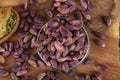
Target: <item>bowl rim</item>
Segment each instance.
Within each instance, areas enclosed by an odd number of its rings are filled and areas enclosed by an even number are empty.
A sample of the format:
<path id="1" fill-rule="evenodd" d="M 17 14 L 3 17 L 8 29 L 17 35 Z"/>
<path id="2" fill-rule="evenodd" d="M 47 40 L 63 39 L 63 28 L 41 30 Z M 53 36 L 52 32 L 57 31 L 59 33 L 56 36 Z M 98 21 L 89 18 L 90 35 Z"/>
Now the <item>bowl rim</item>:
<path id="1" fill-rule="evenodd" d="M 6 41 L 14 34 L 18 27 L 20 20 L 19 14 L 18 14 L 16 10 L 12 9 L 12 12 L 15 13 L 16 17 L 16 22 L 11 32 L 2 38 L 0 40 L 0 44 L 1 44 Z"/>
<path id="2" fill-rule="evenodd" d="M 88 43 L 88 48 L 83 58 L 74 66 L 70 67 L 70 69 L 72 69 L 78 66 L 84 62 L 88 55 L 90 51 L 90 44 L 91 46 L 89 35 L 88 37 L 87 29 L 86 31 L 85 27 L 82 27 L 86 35 Z"/>
<path id="3" fill-rule="evenodd" d="M 86 31 L 85 26 L 82 27 L 82 28 L 86 35 L 86 36 L 88 43 L 88 48 L 83 58 L 75 65 L 69 68 L 69 70 L 70 70 L 78 66 L 84 62 L 88 55 L 90 51 L 90 44 L 91 46 L 89 35 L 88 37 L 87 29 Z M 60 71 L 64 71 L 64 70 L 57 68 L 51 67 L 53 66 L 47 66 L 49 67 L 56 70 Z M 43 27 L 39 30 L 38 35 L 39 35 L 41 31 L 42 31 L 45 26 L 45 29 L 47 24 L 43 25 Z M 42 58 L 42 56 L 41 56 L 39 51 L 37 51 L 37 53 L 42 61 L 46 64 Z M 49 21 L 48 20 L 48 24 L 50 21 L 52 20 Z M 37 39 L 38 41 L 38 37 L 37 35 Z M 53 20 L 55 19 L 51 19 Z"/>

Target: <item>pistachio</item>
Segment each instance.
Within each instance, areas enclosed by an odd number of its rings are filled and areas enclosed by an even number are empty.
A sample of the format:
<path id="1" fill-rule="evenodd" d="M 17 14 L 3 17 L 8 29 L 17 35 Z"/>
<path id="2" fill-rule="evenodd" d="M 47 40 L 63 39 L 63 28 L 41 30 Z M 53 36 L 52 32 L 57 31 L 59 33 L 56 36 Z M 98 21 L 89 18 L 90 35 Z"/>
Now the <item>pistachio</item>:
<path id="1" fill-rule="evenodd" d="M 88 5 L 87 6 L 87 1 L 85 0 L 80 0 L 80 3 L 83 8 L 87 9 Z"/>
<path id="2" fill-rule="evenodd" d="M 3 63 L 1 64 L 5 63 L 5 59 L 1 54 L 0 57 L 0 63 Z"/>
<path id="3" fill-rule="evenodd" d="M 53 15 L 52 11 L 48 10 L 46 12 L 49 17 L 52 18 L 53 16 Z"/>
<path id="4" fill-rule="evenodd" d="M 69 9 L 69 13 L 74 12 L 77 8 L 77 7 L 73 5 L 74 6 L 70 6 Z"/>
<path id="5" fill-rule="evenodd" d="M 0 48 L 3 46 L 5 49 L 6 50 L 2 49 L 2 51 L 5 50 L 3 51 L 8 50 L 8 42 L 4 42 L 2 46 Z M 1 53 L 1 49 L 0 51 Z"/>
<path id="6" fill-rule="evenodd" d="M 67 5 L 63 5 L 57 8 L 57 9 L 60 13 L 65 14 L 69 13 L 69 7 L 68 9 Z"/>
<path id="7" fill-rule="evenodd" d="M 4 51 L 2 54 L 2 56 L 7 57 L 5 56 L 9 56 L 11 52 L 9 51 Z"/>
<path id="8" fill-rule="evenodd" d="M 73 44 L 69 46 L 69 51 L 75 51 L 73 50 L 77 47 L 75 46 L 77 45 Z"/>
<path id="9" fill-rule="evenodd" d="M 25 42 L 29 41 L 32 37 L 32 35 L 26 35 L 23 40 L 23 42 Z"/>
<path id="10" fill-rule="evenodd" d="M 50 72 L 46 71 L 48 72 L 40 73 L 38 76 L 38 80 L 60 80 L 60 74 L 57 72 Z"/>
<path id="11" fill-rule="evenodd" d="M 19 79 L 14 73 L 10 73 L 10 75 L 12 79 L 13 80 L 19 80 Z"/>
<path id="12" fill-rule="evenodd" d="M 25 11 L 27 12 L 23 12 L 21 15 L 21 17 L 25 18 L 26 17 L 29 15 L 29 12 Z"/>
<path id="13" fill-rule="evenodd" d="M 30 0 L 30 2 L 36 6 L 39 6 L 39 4 L 38 0 Z"/>
<path id="14" fill-rule="evenodd" d="M 11 42 L 9 42 L 9 51 L 12 51 L 13 49 L 14 44 Z"/>
<path id="15" fill-rule="evenodd" d="M 58 41 L 55 41 L 55 47 L 58 51 L 63 52 L 65 51 L 65 49 L 63 45 Z"/>
<path id="16" fill-rule="evenodd" d="M 112 22 L 110 16 L 103 16 L 103 20 L 106 25 L 109 26 L 110 26 Z"/>
<path id="17" fill-rule="evenodd" d="M 94 73 L 95 77 L 99 80 L 102 80 L 102 76 L 100 72 L 96 71 Z"/>
<path id="18" fill-rule="evenodd" d="M 78 64 L 80 62 L 78 60 L 74 60 L 69 62 L 70 66 L 73 66 Z"/>
<path id="19" fill-rule="evenodd" d="M 44 41 L 43 44 L 44 45 L 45 45 L 49 44 L 52 40 L 52 38 L 50 37 Z"/>
<path id="20" fill-rule="evenodd" d="M 63 62 L 67 60 L 67 58 L 66 57 L 62 57 L 61 59 L 61 57 L 56 60 L 59 62 Z"/>
<path id="21" fill-rule="evenodd" d="M 77 75 L 75 75 L 75 79 L 78 80 L 86 80 L 85 77 L 85 75 L 81 74 Z"/>
<path id="22" fill-rule="evenodd" d="M 27 73 L 27 70 L 19 70 L 16 74 L 17 76 L 21 76 Z"/>
<path id="23" fill-rule="evenodd" d="M 37 61 L 38 67 L 42 68 L 46 68 L 46 65 L 41 61 L 39 60 Z"/>
<path id="24" fill-rule="evenodd" d="M 0 70 L 0 76 L 7 76 L 9 73 L 8 72 L 4 70 Z"/>
<path id="25" fill-rule="evenodd" d="M 54 73 L 50 72 L 47 72 L 47 76 L 54 80 L 55 78 L 55 77 Z"/>
<path id="26" fill-rule="evenodd" d="M 42 80 L 46 75 L 46 73 L 42 73 L 38 75 L 38 80 Z"/>
<path id="27" fill-rule="evenodd" d="M 61 3 L 60 2 L 56 2 L 52 5 L 55 7 L 57 7 L 61 6 Z"/>
<path id="28" fill-rule="evenodd" d="M 40 15 L 39 17 L 38 15 L 34 17 L 34 23 L 38 25 L 39 24 L 43 23 L 40 17 Z"/>
<path id="29" fill-rule="evenodd" d="M 65 43 L 63 43 L 67 46 L 71 45 L 73 42 L 73 38 L 72 37 L 68 37 Z"/>
<path id="30" fill-rule="evenodd" d="M 69 70 L 69 64 L 66 62 L 65 61 L 62 65 L 62 69 L 66 72 L 70 71 Z"/>
<path id="31" fill-rule="evenodd" d="M 57 27 L 59 25 L 58 21 L 51 21 L 48 25 L 48 26 L 53 27 Z"/>
<path id="32" fill-rule="evenodd" d="M 91 1 L 87 1 L 88 6 L 88 10 L 94 9 L 92 8 L 94 7 L 92 2 Z"/>
<path id="33" fill-rule="evenodd" d="M 4 49 L 1 45 L 0 48 L 0 52 L 4 52 L 5 51 L 5 47 Z"/>
<path id="34" fill-rule="evenodd" d="M 72 35 L 72 33 L 66 28 L 63 27 L 63 25 L 60 29 L 60 33 L 62 34 L 62 37 L 71 37 Z"/>
<path id="35" fill-rule="evenodd" d="M 24 25 L 25 25 L 26 21 L 23 17 L 22 20 L 21 20 L 19 28 L 23 29 Z"/>
<path id="36" fill-rule="evenodd" d="M 67 75 L 71 77 L 72 76 L 74 75 L 74 72 L 70 70 L 68 71 L 70 72 L 66 72 Z"/>
<path id="37" fill-rule="evenodd" d="M 26 31 L 26 33 L 29 29 L 29 23 L 27 21 L 24 26 L 24 31 Z"/>
<path id="38" fill-rule="evenodd" d="M 36 30 L 32 28 L 29 29 L 31 30 L 29 30 L 31 34 L 37 36 L 37 30 Z"/>
<path id="39" fill-rule="evenodd" d="M 98 45 L 102 47 L 106 47 L 105 43 L 103 41 L 95 39 L 94 42 Z"/>
<path id="40" fill-rule="evenodd" d="M 85 11 L 80 12 L 82 13 L 82 15 L 86 18 L 84 19 L 91 20 L 91 17 L 89 13 Z"/>
<path id="41" fill-rule="evenodd" d="M 21 69 L 25 70 L 26 69 L 27 69 L 29 64 L 28 63 L 26 60 L 21 67 Z"/>
<path id="42" fill-rule="evenodd" d="M 50 49 L 51 51 L 55 51 L 55 43 L 53 41 L 50 45 Z"/>
<path id="43" fill-rule="evenodd" d="M 94 62 L 94 60 L 92 59 L 86 59 L 84 63 L 87 64 L 93 64 Z"/>
<path id="44" fill-rule="evenodd" d="M 31 66 L 36 67 L 37 67 L 37 64 L 34 60 L 30 59 L 29 58 L 28 62 Z"/>
<path id="45" fill-rule="evenodd" d="M 53 68 L 57 68 L 58 64 L 57 64 L 56 60 L 50 60 L 50 62 L 53 67 Z"/>
<path id="46" fill-rule="evenodd" d="M 54 0 L 57 2 L 66 2 L 68 0 Z"/>
<path id="47" fill-rule="evenodd" d="M 98 32 L 92 30 L 93 35 L 99 38 L 104 39 L 105 39 L 105 37 L 102 33 Z"/>
<path id="48" fill-rule="evenodd" d="M 100 65 L 97 66 L 104 71 L 109 71 L 108 67 L 105 65 L 100 64 Z"/>
<path id="49" fill-rule="evenodd" d="M 31 10 L 30 12 L 30 16 L 33 17 L 35 17 L 36 13 L 35 15 L 35 11 Z"/>
<path id="50" fill-rule="evenodd" d="M 91 79 L 90 75 L 85 75 L 85 79 L 87 80 L 91 80 Z"/>

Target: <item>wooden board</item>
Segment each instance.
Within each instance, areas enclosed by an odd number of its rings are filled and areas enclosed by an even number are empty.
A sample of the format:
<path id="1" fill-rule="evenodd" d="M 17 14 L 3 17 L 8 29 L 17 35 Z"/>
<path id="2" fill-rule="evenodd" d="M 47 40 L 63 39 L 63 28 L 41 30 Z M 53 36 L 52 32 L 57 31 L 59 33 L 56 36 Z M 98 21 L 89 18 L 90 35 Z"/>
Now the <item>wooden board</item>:
<path id="1" fill-rule="evenodd" d="M 103 80 L 120 80 L 120 69 L 119 54 L 118 42 L 119 34 L 119 30 L 118 28 L 120 20 L 120 12 L 119 14 L 120 8 L 120 1 L 118 0 L 103 0 L 105 1 L 97 0 L 90 0 L 92 1 L 94 5 L 94 9 L 90 11 L 90 12 L 92 16 L 92 24 L 89 26 L 96 30 L 100 31 L 106 35 L 106 39 L 104 40 L 103 40 L 106 44 L 106 48 L 102 48 L 93 43 L 92 39 L 96 38 L 88 31 L 90 38 L 91 42 L 91 46 L 90 53 L 88 57 L 93 59 L 95 60 L 95 64 L 93 65 L 86 65 L 84 64 L 80 65 L 74 69 L 72 70 L 76 73 L 82 73 L 89 74 L 94 71 L 99 70 L 96 66 L 98 64 L 104 64 L 108 66 L 109 67 L 109 71 L 107 72 L 99 71 L 101 72 L 103 76 Z M 29 67 L 27 76 L 28 75 L 30 79 L 31 80 L 37 80 L 37 75 L 42 72 L 47 70 L 43 70 L 39 68 L 37 68 Z M 107 30 L 106 27 L 101 21 L 101 16 L 103 16 L 104 15 L 111 15 L 112 17 L 112 24 Z M 10 72 L 11 66 L 13 65 L 11 65 L 13 61 L 12 57 L 6 57 L 6 64 L 4 65 L 6 69 Z M 44 12 L 43 11 L 49 6 L 45 6 L 50 4 L 47 1 L 47 3 L 41 4 L 40 7 L 39 11 L 40 14 L 44 14 Z M 69 77 L 62 73 L 61 76 L 61 80 L 74 80 L 74 78 L 73 77 Z M 0 80 L 11 80 L 9 75 L 6 77 L 0 77 Z M 12 38 L 15 39 L 15 36 Z M 31 8 L 34 9 L 34 7 Z M 112 7 L 113 6 L 115 7 Z"/>

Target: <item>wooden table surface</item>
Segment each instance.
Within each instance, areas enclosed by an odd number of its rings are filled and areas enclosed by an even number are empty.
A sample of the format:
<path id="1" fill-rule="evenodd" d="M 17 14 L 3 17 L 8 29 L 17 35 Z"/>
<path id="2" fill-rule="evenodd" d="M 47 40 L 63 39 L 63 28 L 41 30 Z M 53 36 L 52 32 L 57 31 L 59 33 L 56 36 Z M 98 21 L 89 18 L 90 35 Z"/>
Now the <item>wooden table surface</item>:
<path id="1" fill-rule="evenodd" d="M 95 64 L 91 65 L 86 65 L 84 64 L 80 65 L 74 69 L 72 70 L 76 73 L 92 74 L 90 73 L 97 70 L 98 70 L 102 73 L 103 77 L 103 80 L 120 80 L 120 70 L 119 53 L 119 49 L 118 45 L 119 41 L 118 42 L 119 36 L 119 29 L 120 15 L 120 1 L 118 0 L 90 0 L 92 1 L 94 5 L 94 9 L 90 11 L 90 13 L 92 16 L 92 24 L 89 26 L 91 27 L 99 31 L 100 31 L 106 35 L 106 39 L 104 40 L 102 40 L 106 43 L 106 47 L 104 48 L 102 48 L 93 43 L 92 39 L 95 39 L 95 37 L 88 31 L 90 38 L 91 42 L 91 46 L 89 55 L 88 57 L 93 59 L 95 60 Z M 27 74 L 31 80 L 36 80 L 38 74 L 44 71 L 46 71 L 39 68 L 36 68 L 36 69 L 32 67 L 29 67 L 28 72 L 28 74 Z M 111 15 L 112 19 L 112 25 L 108 28 L 106 30 L 106 26 L 101 22 L 101 16 L 103 16 L 104 15 Z M 6 61 L 5 65 L 4 65 L 7 70 L 10 71 L 12 62 L 13 62 L 13 58 L 10 56 L 8 57 L 6 57 Z M 100 70 L 95 66 L 99 64 L 104 64 L 108 66 L 109 70 L 108 72 L 104 72 Z M 49 4 L 48 2 L 40 5 L 39 13 L 42 14 L 40 13 L 44 14 L 43 12 L 48 6 L 46 7 L 45 5 Z M 74 80 L 74 78 L 73 77 L 69 77 L 67 76 L 63 73 L 61 73 L 61 80 Z M 0 80 L 11 80 L 9 76 L 5 77 L 0 77 Z M 11 39 L 15 39 L 15 36 L 11 38 Z M 34 7 L 31 8 L 34 9 Z M 41 0 L 43 1 L 45 0 Z M 103 29 L 104 27 L 104 31 Z M 115 7 L 112 7 L 113 6 Z"/>

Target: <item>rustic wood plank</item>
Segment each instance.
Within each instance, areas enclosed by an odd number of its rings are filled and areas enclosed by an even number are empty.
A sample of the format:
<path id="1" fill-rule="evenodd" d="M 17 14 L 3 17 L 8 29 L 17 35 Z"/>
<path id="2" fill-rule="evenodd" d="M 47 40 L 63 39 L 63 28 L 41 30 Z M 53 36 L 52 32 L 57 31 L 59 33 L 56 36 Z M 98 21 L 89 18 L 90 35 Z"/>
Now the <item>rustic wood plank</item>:
<path id="1" fill-rule="evenodd" d="M 92 39 L 97 38 L 92 35 L 89 30 L 88 31 L 90 38 L 91 42 L 91 46 L 90 53 L 88 57 L 93 59 L 95 60 L 95 64 L 93 65 L 84 65 L 84 64 L 77 66 L 74 70 L 75 73 L 81 73 L 90 74 L 92 71 L 99 70 L 96 66 L 96 65 L 100 64 L 104 64 L 108 66 L 109 67 L 109 71 L 108 72 L 104 72 L 100 70 L 100 72 L 101 72 L 103 76 L 103 80 L 119 80 L 120 78 L 119 73 L 120 75 L 120 68 L 118 50 L 118 37 L 119 39 L 118 33 L 119 35 L 118 23 L 120 20 L 120 14 L 118 9 L 120 9 L 120 1 L 118 0 L 103 0 L 105 1 L 97 0 L 91 0 L 94 4 L 94 9 L 90 11 L 90 12 L 92 16 L 92 20 L 93 20 L 91 25 L 89 26 L 96 30 L 100 31 L 106 35 L 106 39 L 104 40 L 103 40 L 106 44 L 106 48 L 102 48 L 93 43 Z M 27 74 L 30 79 L 31 80 L 37 80 L 37 75 L 42 72 L 47 70 L 44 70 L 43 70 L 39 68 L 35 68 L 31 67 L 28 70 L 28 74 Z M 111 15 L 113 21 L 111 26 L 109 27 L 111 28 L 106 29 L 106 27 L 101 21 L 101 16 L 103 16 L 104 15 Z M 11 71 L 11 67 L 13 62 L 13 58 L 10 56 L 11 57 L 6 57 L 6 61 L 7 60 L 4 66 L 9 72 Z M 43 15 L 44 13 L 45 8 L 49 7 L 49 3 L 47 2 L 48 3 L 41 4 L 39 8 L 41 9 L 35 9 L 40 11 L 39 13 Z M 61 79 L 62 80 L 74 80 L 74 78 L 72 77 L 68 77 L 63 73 L 62 72 Z M 0 77 L 0 80 L 11 80 L 9 76 L 5 77 Z M 111 9 L 113 4 L 115 4 L 113 9 Z M 12 40 L 16 39 L 15 35 L 12 39 Z M 32 7 L 33 10 L 36 7 Z M 103 29 L 104 26 L 104 31 Z M 102 26 L 102 30 L 101 28 Z M 46 69 L 48 70 L 50 69 Z"/>

